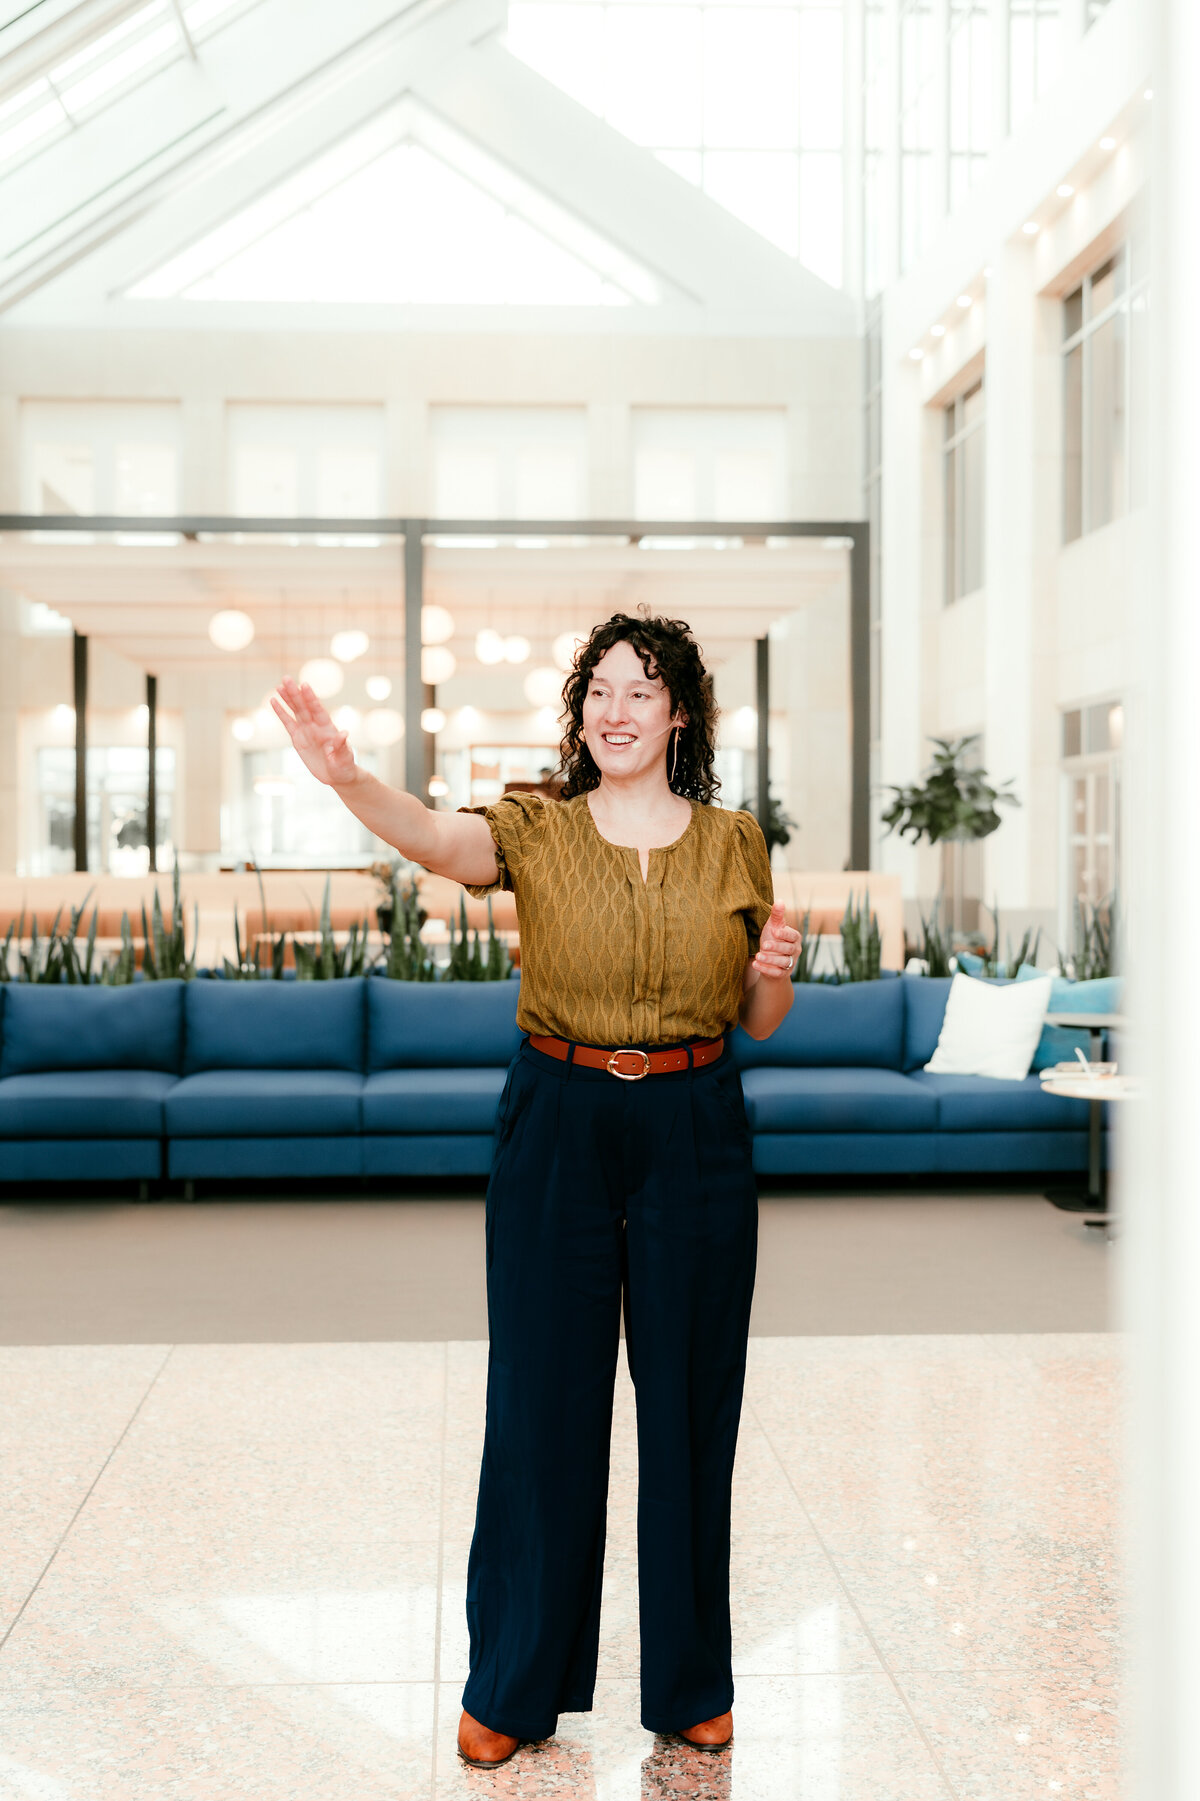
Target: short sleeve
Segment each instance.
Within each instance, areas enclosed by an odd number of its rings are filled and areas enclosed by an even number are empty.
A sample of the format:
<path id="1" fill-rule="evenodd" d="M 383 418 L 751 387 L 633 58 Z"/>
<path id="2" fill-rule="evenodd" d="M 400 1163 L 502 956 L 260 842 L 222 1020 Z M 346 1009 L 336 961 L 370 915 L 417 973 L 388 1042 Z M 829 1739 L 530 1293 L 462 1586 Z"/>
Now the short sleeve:
<path id="1" fill-rule="evenodd" d="M 758 820 L 750 812 L 738 811 L 733 816 L 735 827 L 738 854 L 749 892 L 750 904 L 743 907 L 750 957 L 757 953 L 762 932 L 774 904 L 774 886 L 766 841 Z"/>
<path id="2" fill-rule="evenodd" d="M 500 890 L 514 891 L 522 869 L 528 862 L 544 829 L 546 801 L 542 795 L 519 792 L 503 796 L 499 801 L 487 806 L 461 807 L 457 811 L 478 814 L 486 819 L 495 845 L 498 868 L 497 878 L 488 884 L 464 884 L 467 892 L 478 899 Z"/>

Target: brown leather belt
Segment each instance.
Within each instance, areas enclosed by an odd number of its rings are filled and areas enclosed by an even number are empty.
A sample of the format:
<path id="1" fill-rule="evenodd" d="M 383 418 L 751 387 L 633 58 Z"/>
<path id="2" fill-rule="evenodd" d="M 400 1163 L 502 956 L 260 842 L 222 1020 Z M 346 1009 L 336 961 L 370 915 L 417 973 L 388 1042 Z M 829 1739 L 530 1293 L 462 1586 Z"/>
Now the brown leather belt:
<path id="1" fill-rule="evenodd" d="M 722 1053 L 725 1040 L 722 1036 L 689 1045 L 649 1051 L 632 1047 L 609 1049 L 575 1044 L 572 1061 L 575 1065 L 603 1069 L 621 1080 L 639 1080 L 648 1075 L 680 1071 L 689 1067 L 689 1049 L 691 1067 L 700 1068 L 716 1060 Z M 528 1041 L 532 1048 L 565 1062 L 571 1054 L 571 1042 L 555 1036 L 531 1034 Z M 618 1059 L 627 1060 L 622 1067 Z"/>

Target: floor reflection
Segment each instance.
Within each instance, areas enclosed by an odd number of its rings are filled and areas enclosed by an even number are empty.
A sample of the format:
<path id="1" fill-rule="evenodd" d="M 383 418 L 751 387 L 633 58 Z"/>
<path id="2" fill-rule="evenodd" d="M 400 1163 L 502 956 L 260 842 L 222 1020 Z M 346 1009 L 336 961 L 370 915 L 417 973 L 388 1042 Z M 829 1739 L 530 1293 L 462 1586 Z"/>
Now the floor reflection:
<path id="1" fill-rule="evenodd" d="M 1116 1801 L 1120 1755 L 1116 1710 L 1123 1594 L 1115 1528 L 1122 1344 L 1107 1334 L 753 1340 L 735 1483 L 732 1577 L 736 1744 L 716 1755 L 648 1734 L 639 1726 L 634 1407 L 627 1377 L 619 1379 L 596 1711 L 562 1719 L 559 1735 L 491 1773 L 466 1769 L 453 1748 L 468 1655 L 463 1600 L 485 1394 L 486 1345 L 178 1345 L 169 1362 L 124 1348 L 132 1389 L 110 1416 L 99 1413 L 91 1347 L 0 1349 L 0 1381 L 15 1393 L 22 1420 L 19 1463 L 6 1498 L 16 1549 L 0 1584 L 0 1801 L 207 1801 L 241 1792 L 315 1801 L 449 1801 L 484 1794 L 539 1801 L 867 1801 L 1035 1801 L 1053 1791 L 1085 1801 Z"/>
<path id="2" fill-rule="evenodd" d="M 679 1801 L 684 1796 L 690 1801 L 730 1801 L 733 1794 L 733 1772 L 734 1746 L 718 1754 L 691 1750 L 677 1741 L 656 1737 L 653 1752 L 642 1762 L 640 1801 Z"/>

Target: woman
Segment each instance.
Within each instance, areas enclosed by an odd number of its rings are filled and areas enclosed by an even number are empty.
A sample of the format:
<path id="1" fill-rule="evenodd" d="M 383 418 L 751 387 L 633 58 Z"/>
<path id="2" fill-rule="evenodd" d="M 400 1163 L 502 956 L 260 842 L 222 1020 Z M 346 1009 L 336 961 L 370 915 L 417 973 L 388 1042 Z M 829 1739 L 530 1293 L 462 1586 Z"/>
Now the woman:
<path id="1" fill-rule="evenodd" d="M 555 1731 L 559 1712 L 590 1710 L 596 1673 L 611 1417 L 622 1304 L 638 1415 L 639 1477 L 638 1537 L 643 1726 L 717 1752 L 733 1738 L 729 1593 L 730 1494 L 756 1257 L 757 1199 L 741 1085 L 724 1036 L 737 1021 L 755 1038 L 766 1038 L 789 1011 L 798 935 L 775 904 L 764 836 L 751 814 L 713 808 L 716 704 L 699 648 L 684 623 L 617 614 L 593 631 L 566 682 L 563 799 L 513 793 L 488 806 L 439 814 L 363 772 L 311 689 L 286 680 L 274 705 L 304 763 L 376 834 L 431 871 L 456 879 L 478 896 L 503 886 L 515 891 L 523 957 L 517 1021 L 525 1035 L 501 1097 L 485 1215 L 490 1342 L 486 1434 L 466 1600 L 472 1652 L 458 1741 L 464 1761 L 488 1769 Z"/>

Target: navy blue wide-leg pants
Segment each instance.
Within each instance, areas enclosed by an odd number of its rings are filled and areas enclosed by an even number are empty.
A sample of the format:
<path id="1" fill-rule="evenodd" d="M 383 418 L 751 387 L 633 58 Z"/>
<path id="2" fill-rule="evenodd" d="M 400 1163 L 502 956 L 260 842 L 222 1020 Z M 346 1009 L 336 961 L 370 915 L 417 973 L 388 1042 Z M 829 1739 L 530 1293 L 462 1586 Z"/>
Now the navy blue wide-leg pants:
<path id="1" fill-rule="evenodd" d="M 728 1052 L 707 1067 L 622 1082 L 606 1072 L 561 1063 L 524 1042 L 510 1069 L 500 1106 L 486 1208 L 486 1254 L 490 1341 L 486 1433 L 466 1598 L 472 1658 L 462 1705 L 488 1728 L 532 1741 L 553 1734 L 559 1713 L 591 1710 L 596 1672 L 613 1397 L 622 1305 L 637 1408 L 639 1461 L 638 1541 L 642 1725 L 666 1733 L 721 1714 L 732 1705 L 729 1575 L 730 1496 L 756 1259 L 757 1197 L 740 1078 Z"/>

